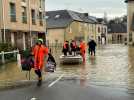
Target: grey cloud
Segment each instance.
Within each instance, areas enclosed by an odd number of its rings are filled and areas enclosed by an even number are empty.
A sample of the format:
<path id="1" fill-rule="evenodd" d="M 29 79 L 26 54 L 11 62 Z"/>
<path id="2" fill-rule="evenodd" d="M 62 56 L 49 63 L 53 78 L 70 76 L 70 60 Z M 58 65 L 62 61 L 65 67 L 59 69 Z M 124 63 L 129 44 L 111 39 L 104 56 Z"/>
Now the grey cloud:
<path id="1" fill-rule="evenodd" d="M 119 14 L 126 13 L 126 3 L 125 5 L 124 0 L 46 0 L 46 9 L 48 10 L 61 9 L 65 9 L 78 10 L 78 12 L 81 8 L 81 11 L 85 11 L 95 13 L 100 13 L 107 12 L 114 15 L 115 13 L 116 15 Z"/>

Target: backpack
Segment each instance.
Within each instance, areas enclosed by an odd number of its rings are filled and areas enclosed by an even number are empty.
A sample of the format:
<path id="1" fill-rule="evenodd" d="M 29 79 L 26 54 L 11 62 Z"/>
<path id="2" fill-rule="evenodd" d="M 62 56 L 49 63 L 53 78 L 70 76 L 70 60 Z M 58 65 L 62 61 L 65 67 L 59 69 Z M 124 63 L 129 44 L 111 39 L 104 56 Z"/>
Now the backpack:
<path id="1" fill-rule="evenodd" d="M 22 58 L 21 61 L 21 66 L 23 71 L 30 71 L 32 67 L 33 69 L 34 65 L 34 62 L 32 58 L 33 57 L 28 57 L 30 58 Z"/>
<path id="2" fill-rule="evenodd" d="M 23 71 L 30 71 L 32 67 L 33 69 L 34 65 L 34 62 L 29 50 L 24 50 L 26 51 L 21 51 L 21 67 Z"/>

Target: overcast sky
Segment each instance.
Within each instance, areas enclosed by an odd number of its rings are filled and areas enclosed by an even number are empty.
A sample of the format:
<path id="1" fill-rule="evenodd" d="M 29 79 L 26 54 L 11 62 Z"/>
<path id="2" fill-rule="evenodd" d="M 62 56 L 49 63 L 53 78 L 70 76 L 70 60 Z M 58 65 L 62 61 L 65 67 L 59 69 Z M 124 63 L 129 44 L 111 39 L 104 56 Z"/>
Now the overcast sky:
<path id="1" fill-rule="evenodd" d="M 108 17 L 111 17 L 109 18 L 114 17 L 121 16 L 125 14 L 126 14 L 126 3 L 125 5 L 124 0 L 46 0 L 46 10 L 48 11 L 53 10 L 66 9 L 82 12 L 87 12 L 91 15 L 95 16 L 100 17 L 104 16 L 104 12 L 106 12 Z"/>

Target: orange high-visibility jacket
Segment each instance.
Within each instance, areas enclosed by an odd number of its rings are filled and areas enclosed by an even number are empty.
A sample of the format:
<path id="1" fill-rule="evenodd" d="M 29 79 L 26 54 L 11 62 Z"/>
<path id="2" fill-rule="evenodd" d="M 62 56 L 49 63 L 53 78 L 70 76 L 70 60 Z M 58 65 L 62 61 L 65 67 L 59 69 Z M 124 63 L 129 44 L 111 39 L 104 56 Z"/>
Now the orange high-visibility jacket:
<path id="1" fill-rule="evenodd" d="M 44 65 L 44 59 L 45 55 L 49 54 L 48 53 L 48 48 L 43 45 L 39 46 L 40 45 L 36 45 L 33 49 L 34 61 L 34 68 L 37 69 L 42 69 Z"/>
<path id="2" fill-rule="evenodd" d="M 80 45 L 80 49 L 81 53 L 85 53 L 86 47 L 85 43 L 83 42 L 81 42 Z"/>

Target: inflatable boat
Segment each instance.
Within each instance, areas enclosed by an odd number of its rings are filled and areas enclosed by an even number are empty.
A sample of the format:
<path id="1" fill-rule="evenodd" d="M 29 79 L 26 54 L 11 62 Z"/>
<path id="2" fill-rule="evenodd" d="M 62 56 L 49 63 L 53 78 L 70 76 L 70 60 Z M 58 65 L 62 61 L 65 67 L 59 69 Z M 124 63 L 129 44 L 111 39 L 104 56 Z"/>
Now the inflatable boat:
<path id="1" fill-rule="evenodd" d="M 74 55 L 70 55 L 66 56 L 62 55 L 60 57 L 60 63 L 63 64 L 78 64 L 82 63 L 82 57 L 80 55 L 72 56 Z"/>

